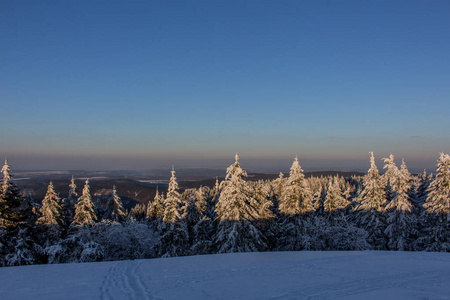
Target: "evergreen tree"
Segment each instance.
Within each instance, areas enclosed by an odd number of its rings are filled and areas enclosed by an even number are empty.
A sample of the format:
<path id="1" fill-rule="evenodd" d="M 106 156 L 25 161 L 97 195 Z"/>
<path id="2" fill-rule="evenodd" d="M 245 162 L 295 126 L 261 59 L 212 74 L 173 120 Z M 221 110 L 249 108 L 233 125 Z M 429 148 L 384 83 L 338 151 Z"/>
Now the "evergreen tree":
<path id="1" fill-rule="evenodd" d="M 207 204 L 204 193 L 203 192 L 203 188 L 202 185 L 199 189 L 194 191 L 194 202 L 197 207 L 198 211 L 202 214 L 205 214 L 207 208 Z"/>
<path id="2" fill-rule="evenodd" d="M 392 187 L 396 178 L 398 171 L 398 169 L 394 161 L 394 155 L 390 154 L 389 158 L 382 158 L 385 163 L 383 169 L 386 169 L 386 173 L 381 176 L 381 181 L 385 187 L 385 194 L 387 202 L 388 204 L 394 197 L 393 192 L 394 194 L 393 187 Z"/>
<path id="3" fill-rule="evenodd" d="M 83 188 L 82 195 L 78 199 L 78 201 L 75 207 L 75 214 L 73 224 L 80 225 L 94 225 L 97 220 L 94 210 L 94 204 L 92 201 L 90 193 L 89 180 L 87 179 Z"/>
<path id="4" fill-rule="evenodd" d="M 417 189 L 416 207 L 420 210 L 424 209 L 424 205 L 428 196 L 428 189 L 431 182 L 433 178 L 432 174 L 427 174 L 427 173 L 424 169 L 424 171 L 420 177 L 420 182 Z"/>
<path id="5" fill-rule="evenodd" d="M 164 209 L 163 202 L 164 204 L 164 199 L 163 195 L 160 195 L 157 187 L 156 193 L 153 201 L 149 201 L 147 205 L 147 212 L 146 216 L 148 220 L 149 219 L 163 218 L 164 214 Z"/>
<path id="6" fill-rule="evenodd" d="M 186 221 L 182 219 L 181 207 L 182 203 L 180 194 L 178 191 L 178 185 L 174 169 L 172 168 L 167 195 L 164 204 L 164 211 L 163 222 L 161 225 L 161 235 L 155 248 L 158 256 L 163 257 L 170 257 L 187 255 L 189 252 L 189 236 Z"/>
<path id="7" fill-rule="evenodd" d="M 326 195 L 326 198 L 324 202 L 324 208 L 325 212 L 332 212 L 338 210 L 344 209 L 351 203 L 343 197 L 341 189 L 339 185 L 339 182 L 337 177 L 332 178 L 334 179 L 330 179 L 329 184 L 328 191 Z"/>
<path id="8" fill-rule="evenodd" d="M 370 160 L 371 166 L 365 179 L 363 185 L 363 189 L 358 198 L 360 203 L 356 210 L 357 214 L 356 219 L 357 226 L 364 229 L 368 232 L 368 243 L 377 250 L 382 250 L 386 249 L 386 237 L 384 233 L 386 225 L 386 221 L 383 214 L 385 210 L 384 207 L 386 200 L 384 186 L 381 181 L 374 159 L 373 153 L 372 151 Z"/>
<path id="9" fill-rule="evenodd" d="M 391 250 L 410 250 L 413 239 L 417 236 L 417 220 L 415 216 L 412 212 L 413 207 L 410 200 L 410 190 L 412 187 L 411 176 L 403 160 L 400 170 L 397 169 L 390 181 L 392 189 L 392 201 L 386 206 L 387 216 L 387 226 L 385 231 L 388 241 L 388 248 Z"/>
<path id="10" fill-rule="evenodd" d="M 383 212 L 386 201 L 384 187 L 381 180 L 378 170 L 376 166 L 374 157 L 372 151 L 370 160 L 371 166 L 366 177 L 365 178 L 363 186 L 363 190 L 359 196 L 359 202 L 360 204 L 357 208 L 357 210 L 363 210 L 370 211 Z"/>
<path id="11" fill-rule="evenodd" d="M 447 154 L 441 153 L 437 165 L 437 173 L 434 179 L 431 183 L 428 189 L 428 196 L 424 205 L 426 211 L 422 217 L 422 224 L 428 225 L 423 230 L 423 234 L 416 243 L 416 249 L 420 250 L 435 251 L 445 251 L 450 252 L 450 156 Z"/>
<path id="12" fill-rule="evenodd" d="M 289 177 L 283 190 L 280 198 L 279 209 L 282 214 L 298 214 L 310 212 L 314 210 L 312 202 L 312 196 L 310 191 L 308 187 L 302 170 L 298 161 L 298 158 L 296 157 L 291 167 Z"/>
<path id="13" fill-rule="evenodd" d="M 126 215 L 123 208 L 122 202 L 120 198 L 117 194 L 116 188 L 117 187 L 113 186 L 112 192 L 107 204 L 106 209 L 104 215 L 104 219 L 116 222 L 121 222 L 125 221 L 126 217 Z"/>
<path id="14" fill-rule="evenodd" d="M 429 193 L 424 206 L 428 213 L 441 214 L 446 214 L 449 219 L 450 217 L 450 157 L 448 154 L 440 153 L 440 157 L 438 161 L 437 168 L 437 173 L 435 179 L 431 183 L 429 187 Z"/>
<path id="15" fill-rule="evenodd" d="M 235 158 L 235 162 L 227 168 L 227 173 L 225 179 L 220 186 L 220 195 L 216 207 L 217 220 L 220 221 L 217 232 L 214 236 L 214 243 L 219 253 L 236 252 L 259 251 L 265 250 L 268 247 L 261 232 L 250 222 L 259 218 L 259 212 L 260 206 L 258 200 L 251 194 L 250 189 L 247 183 L 244 179 L 248 174 L 241 168 L 237 152 Z"/>
<path id="16" fill-rule="evenodd" d="M 247 183 L 244 179 L 247 175 L 247 172 L 242 169 L 239 162 L 239 158 L 236 152 L 235 161 L 231 166 L 227 168 L 227 172 L 225 180 L 220 185 L 220 195 L 216 207 L 217 220 L 222 221 L 229 220 L 233 221 L 248 220 L 253 220 L 259 218 L 258 206 L 257 201 L 253 196 Z"/>
<path id="17" fill-rule="evenodd" d="M 25 216 L 21 210 L 21 206 L 22 202 L 20 196 L 20 192 L 18 188 L 13 181 L 13 175 L 11 171 L 11 168 L 6 159 L 5 158 L 5 163 L 1 170 L 3 176 L 3 180 L 0 186 L 0 228 L 14 228 L 21 224 L 23 224 L 25 220 Z"/>
<path id="18" fill-rule="evenodd" d="M 181 218 L 181 204 L 182 206 L 181 196 L 178 190 L 178 185 L 174 169 L 172 169 L 171 173 L 171 177 L 169 183 L 167 195 L 164 204 L 164 211 L 163 222 L 172 223 L 178 222 Z"/>
<path id="19" fill-rule="evenodd" d="M 73 221 L 75 206 L 76 200 L 77 202 L 78 195 L 76 191 L 77 186 L 76 185 L 73 177 L 72 175 L 71 181 L 69 185 L 69 190 L 68 197 L 63 199 L 62 201 L 61 210 L 65 224 L 68 225 Z"/>
<path id="20" fill-rule="evenodd" d="M 54 185 L 51 181 L 48 186 L 46 194 L 42 202 L 42 206 L 40 210 L 42 216 L 38 219 L 38 223 L 44 225 L 61 225 L 63 222 L 62 216 L 60 212 L 61 211 L 60 200 L 59 196 L 54 189 Z"/>
<path id="21" fill-rule="evenodd" d="M 390 203 L 386 206 L 386 210 L 390 211 L 395 210 L 411 212 L 412 210 L 412 205 L 409 198 L 410 190 L 412 186 L 411 180 L 411 176 L 404 161 L 402 161 L 401 170 L 396 170 L 394 175 L 390 180 L 392 188 L 392 199 Z"/>

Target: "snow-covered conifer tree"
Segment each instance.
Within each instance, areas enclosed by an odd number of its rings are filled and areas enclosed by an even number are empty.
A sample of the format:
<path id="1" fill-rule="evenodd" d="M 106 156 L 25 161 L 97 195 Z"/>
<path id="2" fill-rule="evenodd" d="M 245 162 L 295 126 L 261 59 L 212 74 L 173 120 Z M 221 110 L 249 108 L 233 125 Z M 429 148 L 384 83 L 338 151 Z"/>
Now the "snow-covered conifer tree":
<path id="1" fill-rule="evenodd" d="M 390 211 L 395 210 L 411 212 L 412 210 L 412 205 L 409 198 L 409 191 L 412 185 L 411 180 L 411 176 L 403 159 L 400 170 L 397 169 L 394 175 L 390 180 L 392 188 L 392 201 L 386 205 L 386 210 Z"/>
<path id="2" fill-rule="evenodd" d="M 431 183 L 429 187 L 429 193 L 424 206 L 427 212 L 427 213 L 442 214 L 447 214 L 446 218 L 447 216 L 450 220 L 450 155 L 441 153 L 438 161 L 437 168 L 437 173 L 435 179 Z"/>
<path id="3" fill-rule="evenodd" d="M 386 169 L 386 173 L 381 176 L 381 180 L 385 187 L 385 194 L 387 202 L 388 203 L 391 201 L 394 196 L 393 194 L 393 190 L 392 185 L 393 185 L 397 175 L 398 169 L 394 161 L 394 156 L 391 152 L 389 158 L 383 158 L 383 160 L 385 164 L 383 168 L 384 169 Z"/>
<path id="4" fill-rule="evenodd" d="M 279 209 L 282 214 L 298 214 L 310 212 L 314 210 L 312 202 L 312 196 L 310 191 L 305 180 L 302 168 L 301 169 L 297 156 L 292 165 L 290 170 L 290 174 L 288 179 L 281 194 L 279 205 Z"/>
<path id="5" fill-rule="evenodd" d="M 196 205 L 198 210 L 203 214 L 205 213 L 207 208 L 207 204 L 204 193 L 203 192 L 203 187 L 200 187 L 199 189 L 195 191 L 194 195 L 195 201 L 195 205 Z"/>
<path id="6" fill-rule="evenodd" d="M 338 210 L 344 209 L 351 203 L 343 197 L 341 187 L 340 189 L 339 181 L 337 177 L 332 178 L 334 179 L 330 179 L 329 184 L 328 190 L 325 201 L 324 202 L 324 208 L 325 212 L 332 212 Z"/>
<path id="7" fill-rule="evenodd" d="M 230 220 L 234 221 L 245 220 L 250 220 L 257 219 L 259 216 L 257 209 L 257 200 L 251 195 L 249 186 L 243 178 L 247 177 L 247 172 L 242 169 L 239 162 L 239 158 L 236 152 L 235 161 L 231 166 L 227 168 L 227 172 L 225 180 L 220 184 L 220 196 L 216 208 L 217 217 L 219 221 Z"/>
<path id="8" fill-rule="evenodd" d="M 11 171 L 11 168 L 6 159 L 5 158 L 5 163 L 1 170 L 3 176 L 3 180 L 0 186 L 0 228 L 8 227 L 10 228 L 15 227 L 21 223 L 25 222 L 25 217 L 23 213 L 20 209 L 22 202 L 20 196 L 20 192 L 18 188 L 13 181 L 13 175 Z"/>
<path id="9" fill-rule="evenodd" d="M 384 233 L 385 227 L 385 218 L 383 214 L 385 210 L 384 206 L 386 202 L 385 192 L 375 161 L 373 153 L 372 151 L 370 160 L 371 166 L 367 174 L 364 179 L 363 189 L 358 198 L 360 204 L 356 209 L 357 214 L 356 217 L 356 224 L 361 228 L 365 229 L 368 233 L 368 241 L 375 249 L 380 250 L 386 249 L 386 237 Z"/>
<path id="10" fill-rule="evenodd" d="M 425 211 L 421 218 L 421 223 L 427 225 L 423 228 L 423 232 L 415 244 L 415 250 L 438 251 L 450 251 L 450 155 L 441 153 L 437 165 L 437 173 L 434 179 L 431 183 L 428 189 L 428 196 L 424 205 Z"/>
<path id="11" fill-rule="evenodd" d="M 126 215 L 123 208 L 122 202 L 120 198 L 117 194 L 116 188 L 117 187 L 113 186 L 112 192 L 107 204 L 105 212 L 103 218 L 107 220 L 118 222 L 122 222 L 126 219 Z"/>
<path id="12" fill-rule="evenodd" d="M 75 214 L 73 224 L 80 225 L 93 225 L 97 219 L 94 210 L 94 204 L 91 197 L 90 192 L 89 180 L 87 179 L 84 186 L 81 197 L 79 197 L 75 207 Z"/>
<path id="13" fill-rule="evenodd" d="M 227 173 L 225 179 L 220 186 L 220 195 L 216 207 L 217 220 L 220 221 L 217 232 L 214 237 L 214 242 L 219 253 L 235 252 L 258 251 L 264 250 L 267 246 L 261 233 L 251 222 L 259 218 L 259 201 L 253 196 L 247 183 L 244 179 L 248 174 L 241 168 L 237 152 L 235 158 L 235 162 L 227 168 Z"/>
<path id="14" fill-rule="evenodd" d="M 38 224 L 49 225 L 61 225 L 63 222 L 61 212 L 60 200 L 59 196 L 54 189 L 54 185 L 51 181 L 48 186 L 46 194 L 42 202 L 42 206 L 40 210 L 42 216 L 38 220 Z"/>
<path id="15" fill-rule="evenodd" d="M 78 195 L 76 191 L 77 186 L 76 185 L 74 179 L 72 175 L 71 181 L 69 185 L 69 190 L 68 197 L 63 199 L 62 201 L 61 210 L 65 224 L 68 225 L 72 223 L 74 214 L 75 206 L 76 200 L 77 202 Z"/>
<path id="16" fill-rule="evenodd" d="M 159 191 L 157 186 L 156 193 L 154 199 L 147 204 L 147 216 L 146 214 L 147 219 L 151 219 L 162 218 L 164 215 L 164 208 L 163 203 L 164 199 L 162 195 L 159 194 Z"/>
<path id="17" fill-rule="evenodd" d="M 363 210 L 370 211 L 383 212 L 386 201 L 384 189 L 375 161 L 374 156 L 372 151 L 370 160 L 371 166 L 366 176 L 363 184 L 364 188 L 359 196 L 359 200 L 360 204 L 357 208 L 357 210 Z"/>
<path id="18" fill-rule="evenodd" d="M 388 241 L 388 248 L 391 250 L 410 250 L 412 241 L 417 235 L 417 220 L 415 216 L 412 212 L 413 207 L 410 200 L 410 190 L 412 185 L 411 180 L 411 176 L 403 160 L 400 170 L 396 170 L 394 175 L 389 179 L 392 190 L 391 195 L 392 195 L 391 202 L 386 206 L 387 216 L 387 226 L 385 231 Z"/>
<path id="19" fill-rule="evenodd" d="M 416 203 L 415 203 L 417 208 L 419 208 L 419 210 L 422 210 L 428 196 L 428 189 L 431 182 L 433 178 L 432 174 L 427 174 L 427 173 L 424 169 L 424 171 L 420 177 L 419 175 L 419 184 L 417 188 Z"/>
<path id="20" fill-rule="evenodd" d="M 179 194 L 178 189 L 178 185 L 174 169 L 172 169 L 171 174 L 170 183 L 169 181 L 168 191 L 165 199 L 164 206 L 164 213 L 163 222 L 167 222 L 171 223 L 178 222 L 181 218 L 181 213 L 180 209 L 182 204 L 180 192 Z"/>
<path id="21" fill-rule="evenodd" d="M 170 181 L 169 183 L 167 195 L 164 202 L 164 212 L 163 221 L 161 225 L 161 235 L 158 242 L 155 247 L 157 255 L 163 257 L 167 257 L 182 256 L 188 254 L 189 250 L 189 234 L 187 229 L 186 222 L 182 217 L 181 206 L 182 205 L 181 196 L 178 190 L 178 185 L 174 169 L 172 168 Z"/>

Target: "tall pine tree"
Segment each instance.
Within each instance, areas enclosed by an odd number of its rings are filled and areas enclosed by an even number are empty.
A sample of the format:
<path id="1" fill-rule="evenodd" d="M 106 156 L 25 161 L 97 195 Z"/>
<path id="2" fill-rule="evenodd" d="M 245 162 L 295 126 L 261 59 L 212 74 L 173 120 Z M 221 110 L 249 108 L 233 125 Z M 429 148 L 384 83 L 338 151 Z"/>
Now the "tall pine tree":
<path id="1" fill-rule="evenodd" d="M 11 167 L 5 158 L 5 163 L 1 170 L 3 176 L 3 180 L 0 186 L 0 228 L 15 228 L 19 225 L 25 223 L 25 217 L 23 213 L 20 208 L 22 203 L 20 196 L 20 192 L 18 188 L 13 181 L 13 175 L 11 171 Z"/>
<path id="2" fill-rule="evenodd" d="M 60 199 L 59 196 L 54 189 L 54 185 L 51 181 L 48 186 L 46 194 L 42 202 L 42 206 L 40 210 L 42 216 L 38 219 L 38 223 L 44 225 L 62 225 L 63 221 L 61 213 Z"/>
<path id="3" fill-rule="evenodd" d="M 94 210 L 94 204 L 91 197 L 90 192 L 89 180 L 87 179 L 84 186 L 81 197 L 79 197 L 75 207 L 75 214 L 73 224 L 78 225 L 94 225 L 97 220 Z"/>
<path id="4" fill-rule="evenodd" d="M 213 239 L 218 253 L 238 252 L 259 251 L 265 250 L 268 247 L 261 232 L 250 222 L 259 218 L 259 202 L 251 193 L 248 185 L 244 178 L 247 177 L 247 172 L 242 169 L 239 162 L 239 157 L 236 152 L 235 158 L 235 162 L 227 168 L 227 173 L 225 179 L 220 185 L 220 195 L 216 207 L 217 220 L 219 221 L 218 229 Z"/>
<path id="5" fill-rule="evenodd" d="M 280 199 L 279 206 L 280 213 L 285 214 L 298 214 L 310 212 L 314 210 L 311 192 L 308 187 L 303 172 L 302 168 L 301 168 L 297 157 L 296 156 L 291 168 L 289 177 L 286 182 L 282 191 Z"/>
<path id="6" fill-rule="evenodd" d="M 422 237 L 416 243 L 418 250 L 437 251 L 445 251 L 450 252 L 450 155 L 441 153 L 437 165 L 437 173 L 434 179 L 431 183 L 428 189 L 428 196 L 424 205 L 426 210 L 422 217 L 422 224 L 427 224 L 423 231 Z"/>
<path id="7" fill-rule="evenodd" d="M 384 216 L 386 199 L 385 194 L 385 188 L 382 183 L 374 157 L 373 152 L 370 152 L 370 163 L 371 165 L 367 175 L 364 177 L 363 189 L 358 198 L 359 204 L 356 208 L 356 224 L 361 228 L 365 229 L 368 233 L 368 242 L 377 250 L 382 250 L 386 249 L 386 237 L 384 233 L 386 225 L 386 221 Z"/>
<path id="8" fill-rule="evenodd" d="M 107 204 L 104 215 L 103 216 L 104 219 L 116 222 L 121 222 L 125 221 L 126 217 L 120 197 L 117 195 L 116 186 L 113 186 L 112 192 Z"/>

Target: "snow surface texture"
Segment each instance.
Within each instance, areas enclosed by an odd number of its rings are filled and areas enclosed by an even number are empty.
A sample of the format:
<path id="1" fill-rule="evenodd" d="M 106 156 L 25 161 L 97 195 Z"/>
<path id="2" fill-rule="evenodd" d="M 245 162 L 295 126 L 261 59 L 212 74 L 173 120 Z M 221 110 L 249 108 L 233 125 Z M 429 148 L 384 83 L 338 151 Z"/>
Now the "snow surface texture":
<path id="1" fill-rule="evenodd" d="M 50 265 L 40 265 L 0 268 L 0 299 L 31 299 L 35 300 L 66 299 L 450 299 L 450 254 L 446 253 L 364 251 L 358 252 L 306 252 L 295 252 L 240 253 L 128 261 Z"/>

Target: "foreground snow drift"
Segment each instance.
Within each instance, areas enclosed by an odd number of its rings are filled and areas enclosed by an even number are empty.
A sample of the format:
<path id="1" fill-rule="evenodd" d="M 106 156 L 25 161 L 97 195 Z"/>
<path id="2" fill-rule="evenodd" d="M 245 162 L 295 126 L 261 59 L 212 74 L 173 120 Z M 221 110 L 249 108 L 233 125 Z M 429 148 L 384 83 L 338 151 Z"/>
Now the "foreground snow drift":
<path id="1" fill-rule="evenodd" d="M 0 299 L 167 299 L 323 299 L 450 299 L 450 255 L 445 253 L 401 252 L 380 252 L 364 251 L 362 252 L 287 252 L 243 253 L 129 261 L 29 266 L 5 268 L 0 268 Z"/>

